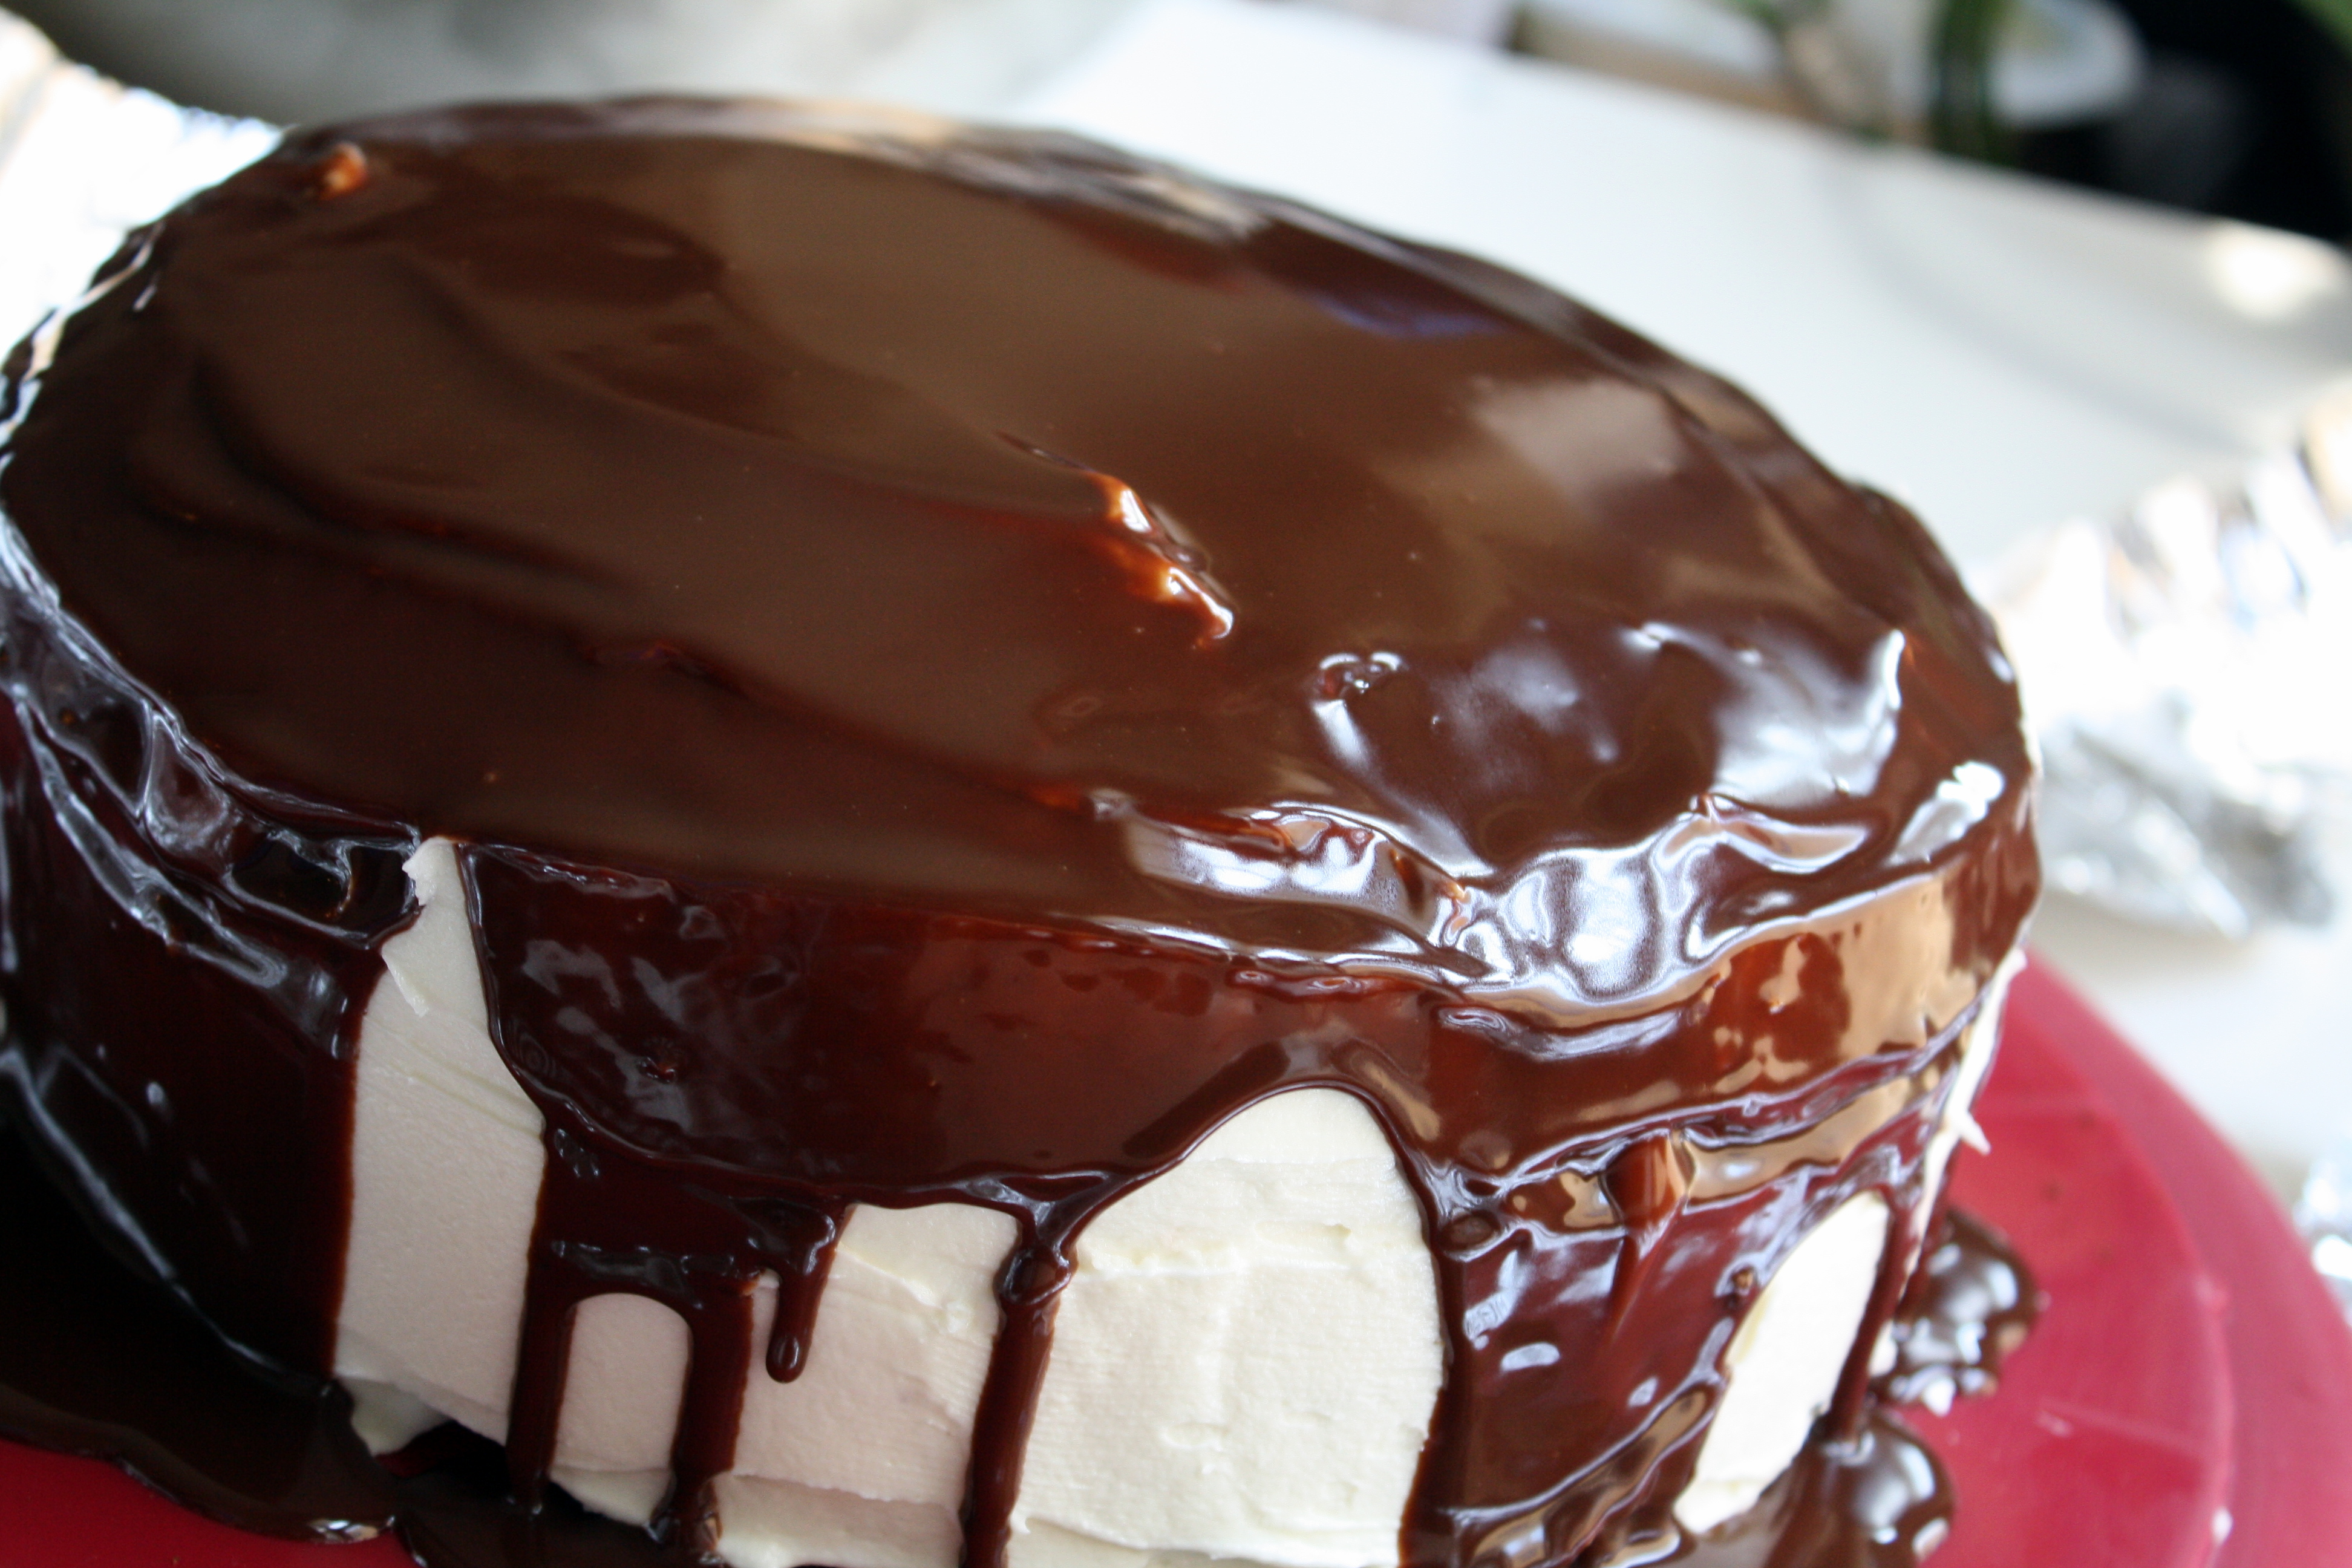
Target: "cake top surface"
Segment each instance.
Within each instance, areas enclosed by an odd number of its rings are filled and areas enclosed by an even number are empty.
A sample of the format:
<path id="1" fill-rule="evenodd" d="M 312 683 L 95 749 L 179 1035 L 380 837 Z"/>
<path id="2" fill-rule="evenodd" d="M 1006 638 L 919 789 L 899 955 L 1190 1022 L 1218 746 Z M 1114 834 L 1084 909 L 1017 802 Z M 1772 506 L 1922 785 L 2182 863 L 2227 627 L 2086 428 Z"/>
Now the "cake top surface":
<path id="1" fill-rule="evenodd" d="M 1908 515 L 1828 474 L 1739 393 L 1525 279 L 1068 140 L 747 105 L 644 103 L 446 111 L 306 135 L 148 230 L 71 323 L 12 436 L 0 499 L 70 612 L 246 777 L 432 831 L 588 860 L 1116 931 L 1299 964 L 1397 971 L 1543 1013 L 1634 1004 L 1693 980 L 1758 922 L 1807 918 L 1947 861 L 2026 784 L 2014 690 L 1984 618 Z M 1990 910 L 1969 942 L 2005 952 L 2022 910 Z"/>

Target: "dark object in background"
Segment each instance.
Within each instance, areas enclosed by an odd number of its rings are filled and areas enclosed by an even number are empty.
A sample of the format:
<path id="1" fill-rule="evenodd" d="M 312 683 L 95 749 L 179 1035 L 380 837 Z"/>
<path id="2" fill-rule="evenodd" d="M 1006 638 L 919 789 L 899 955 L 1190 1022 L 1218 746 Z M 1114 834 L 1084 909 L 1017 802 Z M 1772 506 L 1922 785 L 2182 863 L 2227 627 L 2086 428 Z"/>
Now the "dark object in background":
<path id="1" fill-rule="evenodd" d="M 2149 201 L 2295 230 L 2339 244 L 2352 238 L 2352 57 L 2294 0 L 2118 0 L 2148 47 L 2148 62 L 2142 90 L 2119 116 L 2101 123 L 2021 134 L 2015 143 L 2016 162 L 2032 172 Z"/>

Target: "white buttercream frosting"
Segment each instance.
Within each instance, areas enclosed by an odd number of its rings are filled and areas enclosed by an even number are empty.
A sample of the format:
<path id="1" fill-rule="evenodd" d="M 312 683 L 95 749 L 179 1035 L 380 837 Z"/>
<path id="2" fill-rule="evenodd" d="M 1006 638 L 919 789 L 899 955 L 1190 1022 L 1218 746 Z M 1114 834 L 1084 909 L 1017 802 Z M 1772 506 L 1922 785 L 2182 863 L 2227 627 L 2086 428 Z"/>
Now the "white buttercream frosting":
<path id="1" fill-rule="evenodd" d="M 1275 1097 L 1232 1118 L 1177 1168 L 1098 1215 L 1081 1235 L 1027 1453 L 1012 1552 L 1017 1568 L 1137 1568 L 1193 1557 L 1324 1568 L 1394 1563 L 1401 1521 L 1444 1373 L 1435 1275 L 1415 1202 L 1385 1136 L 1361 1102 L 1335 1089 L 1301 1089 Z M 360 1030 L 352 1226 L 337 1363 L 377 1447 L 394 1447 L 441 1414 L 502 1437 L 542 1161 L 540 1117 L 494 1050 L 452 847 L 436 840 L 408 864 L 422 911 L 385 949 L 386 975 Z M 785 1384 L 750 1366 L 734 1470 L 718 1481 L 721 1555 L 740 1567 L 952 1568 L 972 1421 L 999 1317 L 992 1283 L 1016 1234 L 1006 1215 L 953 1203 L 851 1211 L 832 1264 L 802 1375 Z M 688 1352 L 685 1324 L 656 1302 L 614 1295 L 584 1303 L 576 1322 L 553 1474 L 592 1507 L 640 1521 L 660 1502 Z M 773 1314 L 772 1279 L 754 1301 L 760 1330 Z"/>

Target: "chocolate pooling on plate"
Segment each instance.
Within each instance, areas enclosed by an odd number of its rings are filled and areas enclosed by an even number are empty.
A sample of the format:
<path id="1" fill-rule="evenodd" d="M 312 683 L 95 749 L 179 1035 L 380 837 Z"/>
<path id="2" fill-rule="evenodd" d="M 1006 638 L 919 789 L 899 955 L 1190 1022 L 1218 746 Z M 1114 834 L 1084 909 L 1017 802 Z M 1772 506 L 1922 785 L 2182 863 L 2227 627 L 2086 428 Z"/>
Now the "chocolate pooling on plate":
<path id="1" fill-rule="evenodd" d="M 518 1497 L 538 1500 L 554 1441 L 572 1306 L 619 1289 L 676 1308 L 696 1347 L 659 1532 L 686 1551 L 708 1545 L 748 1363 L 794 1375 L 847 1206 L 961 1199 L 1015 1219 L 962 1517 L 971 1568 L 1001 1563 L 1056 1301 L 1086 1221 L 1266 1095 L 1328 1085 L 1370 1107 L 1419 1196 L 1436 1267 L 1448 1366 L 1400 1545 L 1410 1564 L 1561 1563 L 1608 1542 L 1669 1541 L 1732 1325 L 1810 1223 L 1867 1190 L 1893 1215 L 1878 1289 L 1829 1429 L 1863 1440 L 1869 1346 L 1905 1291 L 1963 1045 L 2037 890 L 2016 695 L 1987 621 L 1903 509 L 1832 477 L 1740 393 L 1526 279 L 1060 137 L 824 116 L 772 105 L 655 102 L 446 111 L 308 134 L 133 238 L 78 313 L 21 356 L 5 461 L 8 1078 L 32 1125 L 123 1243 L 241 1348 L 312 1373 L 329 1368 L 346 1194 L 352 1037 L 385 940 L 412 911 L 401 862 L 427 835 L 457 839 L 499 1053 L 544 1115 L 548 1147 L 508 1447 Z M 774 1334 L 754 1345 L 748 1284 L 783 1281 Z"/>

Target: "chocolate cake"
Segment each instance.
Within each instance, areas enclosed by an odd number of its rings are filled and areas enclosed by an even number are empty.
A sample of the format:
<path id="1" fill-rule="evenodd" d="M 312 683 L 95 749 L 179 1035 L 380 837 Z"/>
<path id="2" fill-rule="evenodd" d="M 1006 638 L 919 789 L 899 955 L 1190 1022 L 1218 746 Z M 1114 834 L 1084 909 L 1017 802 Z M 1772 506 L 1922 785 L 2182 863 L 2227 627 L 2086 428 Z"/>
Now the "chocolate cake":
<path id="1" fill-rule="evenodd" d="M 1915 519 L 1823 469 L 1744 395 L 1524 277 L 1066 138 L 756 104 L 661 101 L 449 110 L 308 133 L 133 237 L 77 311 L 18 352 L 0 490 L 5 583 L 5 1080 L 37 1156 L 124 1256 L 270 1378 L 341 1379 L 405 1480 L 367 1521 L 209 1501 L 255 1524 L 351 1535 L 398 1521 L 426 1563 L 520 1562 L 583 1530 L 612 1552 L 848 1568 L 1231 1560 L 1432 1565 L 1913 1560 L 1942 1530 L 1931 1464 L 1868 1395 L 1990 1046 L 2000 984 L 2038 887 L 2017 695 L 1989 625 Z M 419 1482 L 464 1436 L 503 1439 L 509 1482 Z M 575 1518 L 551 1477 L 627 1526 Z M 508 1526 L 465 1511 L 510 1488 Z"/>

